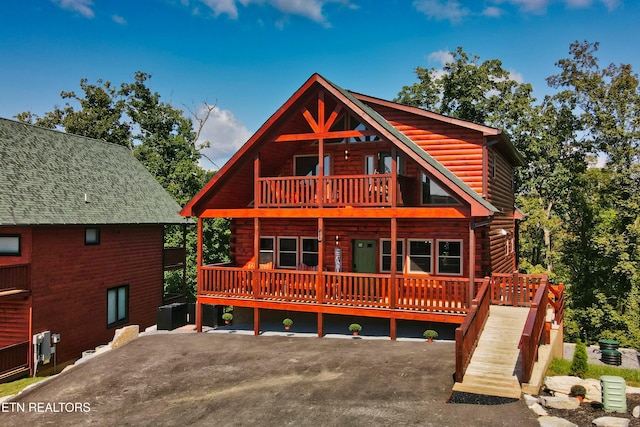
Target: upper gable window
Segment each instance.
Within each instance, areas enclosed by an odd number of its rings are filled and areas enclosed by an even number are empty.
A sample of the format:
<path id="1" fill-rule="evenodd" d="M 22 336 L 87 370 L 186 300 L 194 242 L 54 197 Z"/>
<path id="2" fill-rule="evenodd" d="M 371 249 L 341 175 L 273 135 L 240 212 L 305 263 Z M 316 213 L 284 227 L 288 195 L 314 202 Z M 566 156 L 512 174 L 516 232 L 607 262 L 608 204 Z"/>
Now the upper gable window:
<path id="1" fill-rule="evenodd" d="M 367 127 L 354 116 L 347 113 L 344 113 L 339 116 L 331 127 L 329 131 L 346 131 L 350 130 L 367 131 Z M 324 143 L 342 143 L 347 142 L 351 143 L 368 142 L 381 141 L 380 137 L 377 135 L 366 135 L 364 136 L 346 138 L 340 138 L 326 139 Z"/>
<path id="2" fill-rule="evenodd" d="M 380 152 L 375 156 L 366 156 L 365 174 L 369 175 L 376 174 L 391 174 L 392 166 L 392 158 L 391 153 L 385 152 Z M 396 155 L 396 164 L 397 174 L 402 175 L 402 158 L 400 155 Z"/>
<path id="3" fill-rule="evenodd" d="M 459 202 L 448 193 L 439 185 L 434 181 L 429 178 L 426 174 L 422 173 L 422 190 L 421 203 L 424 205 L 440 205 L 459 204 Z"/>
<path id="4" fill-rule="evenodd" d="M 0 235 L 0 256 L 21 256 L 21 236 L 18 234 L 6 234 L 4 235 Z"/>

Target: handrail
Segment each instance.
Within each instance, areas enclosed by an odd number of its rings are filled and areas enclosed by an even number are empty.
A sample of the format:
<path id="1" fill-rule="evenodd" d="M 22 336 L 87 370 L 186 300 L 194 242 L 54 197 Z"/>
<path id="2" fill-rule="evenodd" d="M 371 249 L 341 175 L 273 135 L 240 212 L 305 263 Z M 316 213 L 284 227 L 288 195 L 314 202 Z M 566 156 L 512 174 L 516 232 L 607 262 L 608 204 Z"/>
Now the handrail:
<path id="1" fill-rule="evenodd" d="M 565 302 L 564 285 L 565 284 L 561 283 L 557 285 L 551 285 L 548 287 L 550 293 L 549 304 L 553 307 L 555 315 L 555 319 L 554 319 L 557 324 L 561 324 L 564 319 L 564 308 Z"/>
<path id="2" fill-rule="evenodd" d="M 544 329 L 549 292 L 546 280 L 543 280 L 538 288 L 533 301 L 530 307 L 529 312 L 520 341 L 520 345 L 522 357 L 522 382 L 527 384 L 530 380 L 534 364 L 538 356 L 538 350 Z"/>
<path id="3" fill-rule="evenodd" d="M 455 378 L 456 382 L 462 382 L 463 378 L 479 339 L 489 314 L 489 308 L 491 301 L 491 295 L 489 291 L 490 282 L 490 278 L 484 278 L 476 297 L 472 302 L 472 306 L 463 323 L 455 330 L 456 348 L 456 367 Z"/>

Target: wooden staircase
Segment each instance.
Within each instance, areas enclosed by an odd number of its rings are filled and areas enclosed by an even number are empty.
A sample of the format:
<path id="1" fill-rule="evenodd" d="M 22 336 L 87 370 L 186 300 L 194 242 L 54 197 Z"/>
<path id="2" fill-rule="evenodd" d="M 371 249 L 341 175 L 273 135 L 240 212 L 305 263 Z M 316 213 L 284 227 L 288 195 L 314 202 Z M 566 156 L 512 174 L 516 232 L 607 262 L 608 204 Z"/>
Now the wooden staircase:
<path id="1" fill-rule="evenodd" d="M 453 391 L 520 399 L 522 391 L 520 383 L 521 373 L 521 353 L 518 346 L 529 311 L 529 307 L 516 307 L 492 305 L 489 312 L 489 316 L 462 381 L 454 384 Z"/>

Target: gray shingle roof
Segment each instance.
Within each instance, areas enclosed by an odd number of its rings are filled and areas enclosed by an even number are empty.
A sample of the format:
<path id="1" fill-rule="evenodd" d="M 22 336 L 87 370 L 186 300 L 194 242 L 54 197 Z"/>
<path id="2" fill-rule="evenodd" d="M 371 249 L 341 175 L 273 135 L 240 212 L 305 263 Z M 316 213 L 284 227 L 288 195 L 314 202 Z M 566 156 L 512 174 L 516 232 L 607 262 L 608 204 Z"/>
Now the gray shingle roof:
<path id="1" fill-rule="evenodd" d="M 97 140 L 38 127 L 0 118 L 0 225 L 111 224 L 165 224 L 184 223 L 185 219 L 179 216 L 180 207 L 140 162 L 136 160 L 128 148 Z"/>

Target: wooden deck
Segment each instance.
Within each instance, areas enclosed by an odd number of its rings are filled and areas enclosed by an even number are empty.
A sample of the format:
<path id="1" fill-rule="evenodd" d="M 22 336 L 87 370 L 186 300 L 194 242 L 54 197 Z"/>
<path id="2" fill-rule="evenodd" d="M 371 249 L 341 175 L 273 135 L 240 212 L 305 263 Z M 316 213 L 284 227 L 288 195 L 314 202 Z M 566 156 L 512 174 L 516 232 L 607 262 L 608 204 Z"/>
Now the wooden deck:
<path id="1" fill-rule="evenodd" d="M 412 275 L 397 275 L 393 280 L 389 274 L 368 274 L 304 271 L 300 270 L 254 269 L 219 265 L 201 267 L 198 294 L 199 301 L 208 303 L 272 309 L 276 308 L 310 312 L 360 315 L 373 317 L 439 321 L 460 324 L 468 311 L 469 291 L 469 280 L 464 278 L 437 277 Z"/>
<path id="2" fill-rule="evenodd" d="M 456 391 L 512 398 L 520 398 L 521 392 L 520 380 L 521 376 L 521 352 L 519 348 L 519 343 L 530 309 L 526 307 L 513 307 L 492 305 L 490 309 L 490 313 L 472 358 L 468 366 L 462 382 L 456 382 L 452 390 Z"/>

